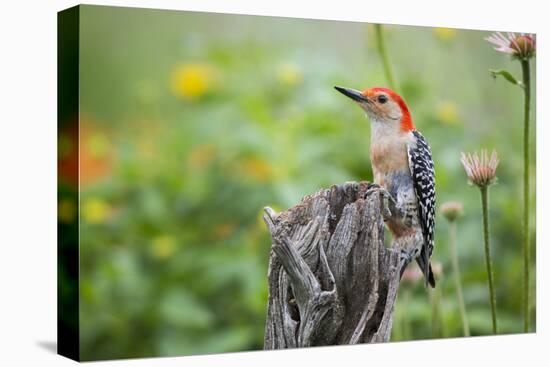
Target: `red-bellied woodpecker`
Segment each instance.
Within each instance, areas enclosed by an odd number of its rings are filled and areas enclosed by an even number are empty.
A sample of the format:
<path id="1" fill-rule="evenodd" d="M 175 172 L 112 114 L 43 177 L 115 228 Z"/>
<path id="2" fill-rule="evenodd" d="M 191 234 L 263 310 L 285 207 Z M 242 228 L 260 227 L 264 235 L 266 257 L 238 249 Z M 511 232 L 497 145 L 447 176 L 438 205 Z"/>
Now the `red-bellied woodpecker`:
<path id="1" fill-rule="evenodd" d="M 434 241 L 435 211 L 435 173 L 430 148 L 426 140 L 414 127 L 409 110 L 403 99 L 398 94 L 387 88 L 372 88 L 362 91 L 346 88 L 334 87 L 340 92 L 352 99 L 366 112 L 371 123 L 371 135 L 370 156 L 375 183 L 384 189 L 390 200 L 391 214 L 385 220 L 395 242 L 406 253 L 412 252 L 412 258 L 406 259 L 405 264 L 415 258 L 424 275 L 426 283 L 436 287 L 430 263 Z"/>

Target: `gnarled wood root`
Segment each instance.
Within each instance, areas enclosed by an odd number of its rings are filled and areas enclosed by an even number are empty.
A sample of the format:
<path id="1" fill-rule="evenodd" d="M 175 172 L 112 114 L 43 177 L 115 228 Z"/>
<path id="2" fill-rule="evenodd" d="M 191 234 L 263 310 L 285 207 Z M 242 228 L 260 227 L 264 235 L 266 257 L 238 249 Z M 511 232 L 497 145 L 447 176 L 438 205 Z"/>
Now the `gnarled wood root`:
<path id="1" fill-rule="evenodd" d="M 383 191 L 375 185 L 365 182 L 333 186 L 303 198 L 300 204 L 278 214 L 266 207 L 264 217 L 272 237 L 272 247 L 268 274 L 269 290 L 268 309 L 264 342 L 264 349 L 276 349 L 328 345 L 384 342 L 389 340 L 391 333 L 394 305 L 396 301 L 401 269 L 406 266 L 401 249 L 393 245 L 388 249 L 384 244 L 384 218 L 388 208 Z"/>

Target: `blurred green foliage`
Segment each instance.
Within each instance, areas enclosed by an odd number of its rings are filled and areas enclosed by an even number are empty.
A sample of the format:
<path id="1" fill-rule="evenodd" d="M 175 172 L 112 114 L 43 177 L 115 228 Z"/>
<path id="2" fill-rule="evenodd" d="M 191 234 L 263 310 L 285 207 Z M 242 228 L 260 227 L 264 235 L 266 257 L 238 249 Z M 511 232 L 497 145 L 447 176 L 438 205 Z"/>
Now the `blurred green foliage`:
<path id="1" fill-rule="evenodd" d="M 83 6 L 81 17 L 81 93 L 80 294 L 81 350 L 83 359 L 160 356 L 262 349 L 267 294 L 266 283 L 270 239 L 261 218 L 261 210 L 266 204 L 280 210 L 296 204 L 302 196 L 336 183 L 372 179 L 369 160 L 369 123 L 358 108 L 332 88 L 336 85 L 360 88 L 385 84 L 371 26 L 361 23 Z M 386 25 L 386 41 L 394 72 L 417 126 L 430 142 L 436 163 L 438 204 L 452 199 L 464 203 L 465 215 L 458 223 L 458 244 L 465 299 L 472 335 L 490 335 L 491 326 L 484 264 L 478 191 L 468 186 L 459 159 L 460 152 L 495 147 L 499 153 L 498 184 L 491 189 L 491 214 L 499 324 L 502 334 L 522 331 L 521 296 L 521 89 L 491 78 L 488 69 L 505 68 L 519 74 L 518 64 L 499 54 L 483 40 L 488 32 Z M 452 278 L 445 220 L 439 216 L 433 260 L 441 265 L 437 290 L 428 295 L 421 281 L 404 284 L 400 292 L 392 340 L 461 336 L 462 331 Z M 68 203 L 59 220 L 76 221 Z"/>

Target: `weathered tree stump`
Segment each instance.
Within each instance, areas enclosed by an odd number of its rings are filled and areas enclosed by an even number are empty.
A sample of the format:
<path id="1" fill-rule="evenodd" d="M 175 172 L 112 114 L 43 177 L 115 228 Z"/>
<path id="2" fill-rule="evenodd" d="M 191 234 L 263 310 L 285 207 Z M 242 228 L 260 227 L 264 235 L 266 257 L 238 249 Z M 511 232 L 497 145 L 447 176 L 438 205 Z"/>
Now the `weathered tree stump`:
<path id="1" fill-rule="evenodd" d="M 384 245 L 384 217 L 391 214 L 386 198 L 378 186 L 365 182 L 332 186 L 303 198 L 301 203 L 277 215 L 271 208 L 265 208 L 264 218 L 272 235 L 272 248 L 268 272 L 269 292 L 268 307 L 264 343 L 264 349 L 275 349 L 330 345 L 384 342 L 390 339 L 394 307 L 396 300 L 401 270 L 407 263 L 403 261 L 402 250 L 393 245 L 388 248 Z"/>

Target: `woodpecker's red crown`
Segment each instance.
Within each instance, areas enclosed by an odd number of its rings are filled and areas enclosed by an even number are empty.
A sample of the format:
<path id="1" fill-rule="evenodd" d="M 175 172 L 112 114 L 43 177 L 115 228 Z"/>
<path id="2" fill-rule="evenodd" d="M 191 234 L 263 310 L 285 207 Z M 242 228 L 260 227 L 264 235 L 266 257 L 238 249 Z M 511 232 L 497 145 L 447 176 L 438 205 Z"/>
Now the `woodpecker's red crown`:
<path id="1" fill-rule="evenodd" d="M 380 87 L 366 88 L 362 93 L 363 96 L 369 99 L 372 104 L 372 108 L 376 110 L 381 114 L 387 114 L 391 108 L 387 103 L 388 100 L 393 101 L 399 108 L 401 112 L 401 131 L 412 131 L 416 129 L 412 121 L 411 115 L 407 106 L 402 97 L 391 89 Z M 388 105 L 387 107 L 383 105 Z"/>
<path id="2" fill-rule="evenodd" d="M 367 89 L 361 92 L 353 89 L 339 87 L 335 87 L 338 91 L 357 102 L 363 110 L 365 110 L 371 119 L 384 122 L 393 123 L 398 122 L 402 132 L 409 132 L 415 130 L 410 113 L 407 106 L 402 97 L 393 91 L 387 88 L 377 87 Z"/>

